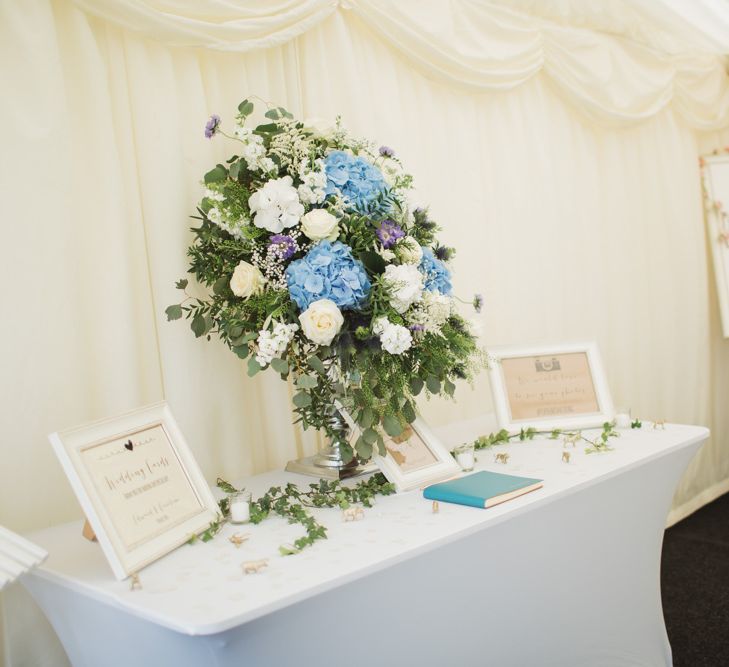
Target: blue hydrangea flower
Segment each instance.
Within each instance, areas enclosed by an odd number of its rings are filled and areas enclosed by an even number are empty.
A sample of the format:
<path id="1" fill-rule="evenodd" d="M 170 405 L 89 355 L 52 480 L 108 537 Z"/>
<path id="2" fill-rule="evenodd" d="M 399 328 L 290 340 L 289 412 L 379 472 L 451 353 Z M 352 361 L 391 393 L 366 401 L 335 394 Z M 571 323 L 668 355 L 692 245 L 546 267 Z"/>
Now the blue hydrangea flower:
<path id="1" fill-rule="evenodd" d="M 325 170 L 327 181 L 325 192 L 327 196 L 340 192 L 357 210 L 362 210 L 381 193 L 387 189 L 386 183 L 380 170 L 361 157 L 356 157 L 342 151 L 333 151 L 325 158 Z"/>
<path id="2" fill-rule="evenodd" d="M 450 295 L 452 291 L 451 277 L 450 272 L 444 264 L 434 256 L 433 251 L 429 248 L 423 247 L 423 256 L 419 268 L 425 277 L 424 286 L 426 290 L 439 292 L 445 295 Z"/>
<path id="3" fill-rule="evenodd" d="M 362 264 L 353 258 L 349 247 L 338 241 L 332 243 L 325 240 L 314 245 L 306 256 L 289 264 L 285 272 L 288 287 L 292 299 L 303 312 L 313 302 L 320 299 L 331 299 L 341 310 L 358 309 L 366 301 L 371 285 Z"/>

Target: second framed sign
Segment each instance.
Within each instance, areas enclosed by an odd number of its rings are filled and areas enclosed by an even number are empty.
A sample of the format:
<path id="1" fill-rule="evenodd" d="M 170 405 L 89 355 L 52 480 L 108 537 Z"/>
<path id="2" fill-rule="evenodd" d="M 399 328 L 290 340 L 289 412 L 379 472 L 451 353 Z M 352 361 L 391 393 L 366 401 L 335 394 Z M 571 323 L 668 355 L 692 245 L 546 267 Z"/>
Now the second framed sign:
<path id="1" fill-rule="evenodd" d="M 576 429 L 600 426 L 614 417 L 614 408 L 596 342 L 584 342 L 546 346 L 497 347 L 489 349 L 491 384 L 499 426 L 511 432 L 530 427 L 543 431 L 555 429 Z"/>

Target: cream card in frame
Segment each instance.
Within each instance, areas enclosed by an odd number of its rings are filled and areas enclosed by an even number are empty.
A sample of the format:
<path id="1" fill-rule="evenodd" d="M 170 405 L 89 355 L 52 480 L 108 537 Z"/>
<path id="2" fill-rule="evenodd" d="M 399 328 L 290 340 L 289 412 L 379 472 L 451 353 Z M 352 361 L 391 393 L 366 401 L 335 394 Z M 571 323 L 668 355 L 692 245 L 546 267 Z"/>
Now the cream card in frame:
<path id="1" fill-rule="evenodd" d="M 53 433 L 49 438 L 116 577 L 122 580 L 189 540 L 190 536 L 206 529 L 219 515 L 218 506 L 167 405 L 160 403 L 121 416 L 63 432 Z"/>
<path id="2" fill-rule="evenodd" d="M 386 453 L 383 457 L 375 450 L 372 459 L 388 480 L 395 485 L 397 491 L 407 491 L 418 488 L 456 476 L 460 473 L 461 469 L 448 450 L 437 438 L 422 418 L 418 416 L 413 423 L 406 427 L 402 435 L 396 438 L 384 435 Z M 357 436 L 356 428 L 353 428 L 353 441 Z M 353 426 L 351 419 L 347 414 L 348 422 Z"/>
<path id="3" fill-rule="evenodd" d="M 500 428 L 513 432 L 530 427 L 542 431 L 596 427 L 614 418 L 614 411 L 611 397 L 596 342 L 577 343 L 539 346 L 499 347 L 489 348 L 490 378 L 497 418 Z"/>

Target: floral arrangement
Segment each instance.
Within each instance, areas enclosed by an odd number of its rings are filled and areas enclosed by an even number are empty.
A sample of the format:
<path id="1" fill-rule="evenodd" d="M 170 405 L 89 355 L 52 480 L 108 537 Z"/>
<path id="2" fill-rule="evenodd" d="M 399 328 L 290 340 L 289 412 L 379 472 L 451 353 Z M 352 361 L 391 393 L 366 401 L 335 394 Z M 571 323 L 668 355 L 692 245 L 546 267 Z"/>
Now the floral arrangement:
<path id="1" fill-rule="evenodd" d="M 416 417 L 414 398 L 420 393 L 453 395 L 457 379 L 470 379 L 484 361 L 468 323 L 456 310 L 448 264 L 455 251 L 437 242 L 438 228 L 424 208 L 411 208 L 406 196 L 413 183 L 392 149 L 350 137 L 338 120 L 330 129 L 311 128 L 280 107 L 266 110 L 268 122 L 251 127 L 247 124 L 255 106 L 246 99 L 239 106 L 231 134 L 223 132 L 219 116 L 212 116 L 205 127 L 206 138 L 223 135 L 235 142 L 236 154 L 204 175 L 205 191 L 199 206 L 201 224 L 188 251 L 191 275 L 210 290 L 204 299 L 188 295 L 188 280 L 177 281 L 187 298 L 166 310 L 168 319 L 187 318 L 196 337 L 216 335 L 247 363 L 249 376 L 268 368 L 295 383 L 294 410 L 304 428 L 315 427 L 336 438 L 330 419 L 333 409 L 344 408 L 359 427 L 354 449 L 343 443 L 343 459 L 369 459 L 375 447 L 384 454 L 384 434 L 397 438 Z M 482 306 L 480 295 L 471 302 L 478 312 Z"/>

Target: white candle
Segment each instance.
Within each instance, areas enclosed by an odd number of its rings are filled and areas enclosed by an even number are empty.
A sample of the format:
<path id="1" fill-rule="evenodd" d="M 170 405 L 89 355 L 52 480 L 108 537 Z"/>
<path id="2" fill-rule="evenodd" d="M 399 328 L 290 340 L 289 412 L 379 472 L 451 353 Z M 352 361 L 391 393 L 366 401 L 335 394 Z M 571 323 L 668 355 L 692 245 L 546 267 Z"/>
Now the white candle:
<path id="1" fill-rule="evenodd" d="M 615 415 L 615 426 L 620 429 L 627 429 L 631 428 L 631 418 L 630 413 L 620 412 Z"/>
<path id="2" fill-rule="evenodd" d="M 250 501 L 251 497 L 250 493 L 238 493 L 231 498 L 230 505 L 230 514 L 231 522 L 236 524 L 243 523 L 247 523 L 250 519 Z"/>

